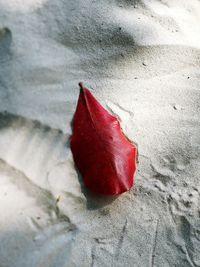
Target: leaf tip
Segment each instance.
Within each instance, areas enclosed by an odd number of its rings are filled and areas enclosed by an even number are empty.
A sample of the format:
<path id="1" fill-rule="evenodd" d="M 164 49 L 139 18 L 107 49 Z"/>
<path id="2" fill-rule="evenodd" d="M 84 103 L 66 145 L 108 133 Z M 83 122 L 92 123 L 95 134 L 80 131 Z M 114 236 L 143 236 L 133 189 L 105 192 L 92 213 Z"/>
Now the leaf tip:
<path id="1" fill-rule="evenodd" d="M 79 82 L 79 84 L 80 90 L 84 90 L 83 82 Z"/>
<path id="2" fill-rule="evenodd" d="M 84 95 L 85 96 L 89 93 L 91 92 L 83 85 L 83 82 L 79 82 L 80 91 L 80 95 Z"/>

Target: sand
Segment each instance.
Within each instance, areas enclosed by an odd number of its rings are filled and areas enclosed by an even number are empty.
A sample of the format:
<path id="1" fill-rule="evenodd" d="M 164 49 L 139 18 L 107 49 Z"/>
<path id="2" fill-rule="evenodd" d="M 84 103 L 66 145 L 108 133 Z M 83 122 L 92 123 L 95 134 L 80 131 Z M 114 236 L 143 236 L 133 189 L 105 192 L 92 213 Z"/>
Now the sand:
<path id="1" fill-rule="evenodd" d="M 48 0 L 0 0 L 0 183 L 1 187 L 0 200 L 0 267 L 95 267 L 99 266 L 156 267 L 193 267 L 200 266 L 200 88 L 200 2 L 196 0 L 170 0 L 166 1 L 150 0 L 97 0 L 52 1 Z M 81 80 L 104 106 L 119 118 L 125 134 L 132 140 L 138 144 L 139 158 L 134 188 L 128 192 L 113 198 L 96 196 L 84 189 L 81 177 L 76 171 L 69 146 L 69 138 L 71 134 L 71 123 L 79 91 L 78 84 Z"/>

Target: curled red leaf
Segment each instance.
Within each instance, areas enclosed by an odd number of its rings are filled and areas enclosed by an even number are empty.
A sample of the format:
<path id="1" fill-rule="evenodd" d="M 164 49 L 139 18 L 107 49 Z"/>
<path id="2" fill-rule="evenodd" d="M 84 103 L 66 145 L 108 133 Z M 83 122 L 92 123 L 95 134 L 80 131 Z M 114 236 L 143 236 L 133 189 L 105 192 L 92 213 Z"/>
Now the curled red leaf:
<path id="1" fill-rule="evenodd" d="M 136 148 L 134 144 L 129 141 L 123 133 L 120 127 L 119 121 L 112 115 L 108 111 L 104 109 L 87 88 L 83 87 L 82 83 L 80 83 L 80 93 L 77 106 L 74 117 L 73 124 L 73 134 L 71 138 L 71 148 L 76 166 L 77 166 L 83 178 L 85 186 L 94 192 L 109 195 L 114 195 L 122 193 L 129 190 L 133 184 L 133 178 L 136 168 Z"/>

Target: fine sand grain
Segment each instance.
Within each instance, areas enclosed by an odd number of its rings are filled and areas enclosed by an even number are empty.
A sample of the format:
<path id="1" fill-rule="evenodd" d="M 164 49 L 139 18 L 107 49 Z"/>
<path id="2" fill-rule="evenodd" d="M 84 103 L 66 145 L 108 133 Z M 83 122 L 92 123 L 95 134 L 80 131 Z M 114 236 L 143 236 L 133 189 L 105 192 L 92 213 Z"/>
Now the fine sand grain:
<path id="1" fill-rule="evenodd" d="M 200 2 L 196 0 L 136 0 L 65 0 L 52 1 L 48 0 L 0 0 L 0 183 L 1 187 L 0 200 L 0 267 L 122 267 L 200 267 L 200 59 Z M 139 160 L 134 188 L 118 197 L 102 197 L 91 194 L 83 186 L 81 177 L 74 166 L 71 152 L 69 148 L 69 138 L 71 134 L 71 123 L 79 92 L 78 84 L 81 80 L 91 90 L 95 97 L 109 110 L 118 117 L 125 133 L 129 138 L 138 144 Z"/>

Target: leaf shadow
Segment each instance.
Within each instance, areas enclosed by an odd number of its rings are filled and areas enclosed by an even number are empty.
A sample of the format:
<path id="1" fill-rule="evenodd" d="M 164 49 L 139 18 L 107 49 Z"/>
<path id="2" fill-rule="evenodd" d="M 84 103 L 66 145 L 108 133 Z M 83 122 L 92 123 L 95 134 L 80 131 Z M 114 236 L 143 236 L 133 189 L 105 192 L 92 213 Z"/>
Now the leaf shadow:
<path id="1" fill-rule="evenodd" d="M 96 210 L 104 207 L 110 204 L 116 200 L 119 196 L 120 195 L 111 196 L 103 195 L 91 192 L 84 184 L 82 176 L 77 167 L 75 165 L 75 167 L 80 185 L 81 187 L 81 191 L 84 195 L 86 199 L 86 205 L 88 210 Z"/>

